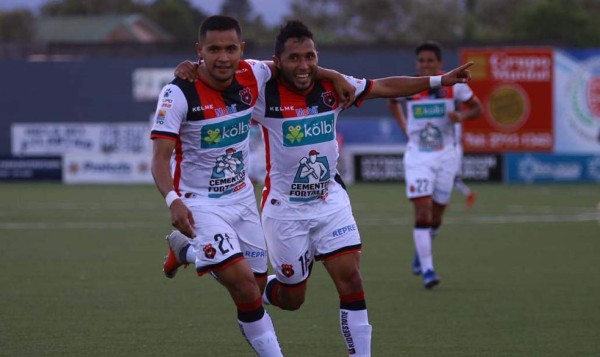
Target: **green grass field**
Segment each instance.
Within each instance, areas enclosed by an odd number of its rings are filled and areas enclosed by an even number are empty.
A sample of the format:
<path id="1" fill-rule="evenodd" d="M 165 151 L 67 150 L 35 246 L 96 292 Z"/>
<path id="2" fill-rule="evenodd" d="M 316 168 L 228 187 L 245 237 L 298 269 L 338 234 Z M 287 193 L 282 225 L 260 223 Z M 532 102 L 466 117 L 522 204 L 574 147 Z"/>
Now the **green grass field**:
<path id="1" fill-rule="evenodd" d="M 373 357 L 418 356 L 600 356 L 600 226 L 596 207 L 600 198 L 600 185 L 511 186 L 473 185 L 479 196 L 474 209 L 465 211 L 462 198 L 455 193 L 445 224 L 434 244 L 436 268 L 443 282 L 431 292 L 423 289 L 420 279 L 410 273 L 412 254 L 412 211 L 401 184 L 352 185 L 349 189 L 364 245 L 362 267 L 373 334 Z M 69 186 L 46 184 L 2 184 L 0 194 L 0 356 L 253 356 L 235 322 L 235 309 L 224 289 L 209 277 L 198 278 L 192 269 L 184 270 L 173 280 L 165 279 L 161 271 L 162 257 L 166 251 L 165 234 L 169 231 L 168 210 L 153 186 Z M 284 312 L 269 307 L 285 356 L 347 356 L 339 330 L 337 293 L 321 265 L 317 265 L 309 283 L 307 302 L 298 312 Z"/>

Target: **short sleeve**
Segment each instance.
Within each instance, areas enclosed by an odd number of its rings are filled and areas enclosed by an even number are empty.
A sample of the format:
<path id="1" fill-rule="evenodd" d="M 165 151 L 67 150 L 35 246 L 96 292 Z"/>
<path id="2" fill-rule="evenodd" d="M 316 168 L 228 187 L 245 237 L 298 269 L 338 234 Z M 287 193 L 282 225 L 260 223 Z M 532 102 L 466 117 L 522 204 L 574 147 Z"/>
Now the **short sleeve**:
<path id="1" fill-rule="evenodd" d="M 250 66 L 259 84 L 259 88 L 263 88 L 267 82 L 271 79 L 272 73 L 270 69 L 264 62 L 255 60 L 247 59 L 249 60 L 245 60 Z"/>
<path id="2" fill-rule="evenodd" d="M 162 90 L 159 96 L 156 111 L 154 117 L 151 134 L 151 139 L 161 138 L 175 140 L 179 137 L 180 126 L 187 116 L 188 104 L 184 94 L 178 86 L 173 84 L 167 84 Z"/>
<path id="3" fill-rule="evenodd" d="M 369 93 L 372 87 L 373 83 L 371 80 L 365 79 L 359 79 L 351 76 L 343 75 L 348 81 L 350 83 L 355 87 L 355 96 L 356 98 L 354 104 L 355 106 L 359 107 L 362 103 L 367 94 Z"/>
<path id="4" fill-rule="evenodd" d="M 468 101 L 472 98 L 474 94 L 472 90 L 467 84 L 462 83 L 458 83 L 454 85 L 454 98 L 459 102 L 463 103 Z"/>

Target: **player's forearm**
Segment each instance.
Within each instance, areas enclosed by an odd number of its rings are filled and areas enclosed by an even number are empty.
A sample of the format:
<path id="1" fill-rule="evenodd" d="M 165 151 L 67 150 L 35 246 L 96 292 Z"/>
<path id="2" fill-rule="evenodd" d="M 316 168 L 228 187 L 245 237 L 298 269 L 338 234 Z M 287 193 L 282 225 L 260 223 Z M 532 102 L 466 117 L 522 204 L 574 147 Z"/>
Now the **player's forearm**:
<path id="1" fill-rule="evenodd" d="M 151 172 L 153 176 L 156 186 L 164 198 L 170 191 L 174 190 L 173 181 L 170 170 L 170 160 L 164 160 L 164 158 L 158 157 L 154 154 L 152 161 L 151 168 Z"/>
<path id="2" fill-rule="evenodd" d="M 475 119 L 483 114 L 483 109 L 479 99 L 475 98 L 474 97 L 473 103 L 469 105 L 468 105 L 466 109 L 461 110 L 461 115 L 463 118 L 463 120 L 471 120 Z"/>
<path id="3" fill-rule="evenodd" d="M 411 95 L 430 89 L 430 81 L 429 77 L 419 77 L 397 76 L 390 77 L 374 80 L 373 84 L 373 88 L 367 97 L 368 98 L 391 98 L 407 96 Z"/>

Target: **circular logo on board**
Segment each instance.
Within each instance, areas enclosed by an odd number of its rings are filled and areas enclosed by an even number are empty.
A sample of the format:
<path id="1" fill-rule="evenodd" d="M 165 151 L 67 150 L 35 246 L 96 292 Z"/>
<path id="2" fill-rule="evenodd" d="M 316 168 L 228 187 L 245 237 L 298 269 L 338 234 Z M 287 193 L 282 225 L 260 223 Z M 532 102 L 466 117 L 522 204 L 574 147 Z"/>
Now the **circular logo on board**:
<path id="1" fill-rule="evenodd" d="M 524 124 L 529 113 L 530 108 L 529 99 L 526 92 L 521 87 L 516 84 L 502 84 L 492 90 L 487 103 L 488 109 L 488 119 L 494 127 L 502 131 L 511 132 L 520 128 Z"/>
<path id="2" fill-rule="evenodd" d="M 581 65 L 576 72 L 569 76 L 569 81 L 567 85 L 568 100 L 569 106 L 569 113 L 566 117 L 572 129 L 586 142 L 595 142 L 600 143 L 600 59 L 594 58 Z"/>

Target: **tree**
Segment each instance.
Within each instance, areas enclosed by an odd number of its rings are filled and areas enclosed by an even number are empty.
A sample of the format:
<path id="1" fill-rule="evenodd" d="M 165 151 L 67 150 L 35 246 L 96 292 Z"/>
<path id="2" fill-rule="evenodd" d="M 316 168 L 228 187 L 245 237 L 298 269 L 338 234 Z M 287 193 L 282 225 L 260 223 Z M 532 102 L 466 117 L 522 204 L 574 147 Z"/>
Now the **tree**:
<path id="1" fill-rule="evenodd" d="M 33 26 L 34 18 L 30 11 L 24 10 L 13 10 L 15 11 L 4 12 L 0 13 L 0 42 L 13 42 L 26 43 L 30 41 L 33 35 Z"/>
<path id="2" fill-rule="evenodd" d="M 184 42 L 189 42 L 193 43 L 197 41 L 197 36 L 199 25 L 206 17 L 204 13 L 190 5 L 189 0 L 156 0 L 144 9 L 143 13 L 172 35 L 179 41 Z"/>
<path id="3" fill-rule="evenodd" d="M 111 14 L 123 14 L 139 12 L 145 5 L 136 2 L 132 0 L 53 0 L 43 5 L 40 10 L 42 15 L 53 16 L 76 15 L 88 15 Z"/>
<path id="4" fill-rule="evenodd" d="M 560 0 L 540 0 L 532 3 L 516 15 L 510 27 L 512 35 L 518 40 L 547 43 L 549 40 L 565 46 L 600 46 L 600 27 L 597 20 L 600 16 L 599 6 L 586 8 L 583 5 L 586 1 Z"/>

